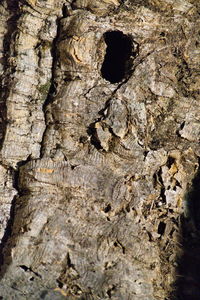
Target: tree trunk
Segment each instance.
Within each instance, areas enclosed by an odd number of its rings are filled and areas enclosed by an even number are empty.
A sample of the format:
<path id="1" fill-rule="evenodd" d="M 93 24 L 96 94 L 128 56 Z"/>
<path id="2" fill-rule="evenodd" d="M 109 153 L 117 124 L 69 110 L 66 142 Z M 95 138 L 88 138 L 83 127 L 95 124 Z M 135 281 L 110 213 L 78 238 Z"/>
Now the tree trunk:
<path id="1" fill-rule="evenodd" d="M 199 93 L 200 77 L 200 25 L 199 18 L 200 4 L 195 0 L 67 0 L 2 0 L 0 8 L 1 19 L 0 42 L 0 116 L 1 120 L 0 129 L 1 148 L 0 161 L 1 213 L 0 217 L 1 263 L 0 299 L 104 299 L 129 300 L 180 299 L 188 300 L 199 299 L 200 287 L 200 264 L 198 234 L 200 227 L 199 181 L 200 177 L 199 167 L 200 109 Z"/>

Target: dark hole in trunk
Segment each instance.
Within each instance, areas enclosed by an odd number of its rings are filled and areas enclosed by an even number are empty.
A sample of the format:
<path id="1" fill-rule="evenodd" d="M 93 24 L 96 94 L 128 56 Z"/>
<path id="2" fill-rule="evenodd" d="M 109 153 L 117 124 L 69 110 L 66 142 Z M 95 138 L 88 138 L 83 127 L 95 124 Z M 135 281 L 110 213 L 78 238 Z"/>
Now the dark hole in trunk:
<path id="1" fill-rule="evenodd" d="M 158 234 L 163 235 L 165 231 L 166 225 L 164 222 L 160 222 L 158 226 Z"/>
<path id="2" fill-rule="evenodd" d="M 111 210 L 111 205 L 109 204 L 105 207 L 104 212 L 107 213 Z"/>
<path id="3" fill-rule="evenodd" d="M 109 31 L 104 34 L 104 39 L 107 46 L 105 58 L 101 69 L 101 73 L 103 78 L 111 82 L 112 83 L 116 83 L 122 81 L 122 79 L 126 77 L 126 75 L 130 72 L 132 63 L 131 56 L 133 53 L 133 43 L 131 37 L 128 36 L 124 34 L 120 31 Z"/>

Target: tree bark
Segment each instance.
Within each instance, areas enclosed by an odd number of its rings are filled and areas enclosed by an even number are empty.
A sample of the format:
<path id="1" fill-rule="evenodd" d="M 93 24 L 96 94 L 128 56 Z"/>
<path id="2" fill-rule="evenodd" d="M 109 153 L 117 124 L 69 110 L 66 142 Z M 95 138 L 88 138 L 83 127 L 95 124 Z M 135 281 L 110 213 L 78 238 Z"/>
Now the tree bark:
<path id="1" fill-rule="evenodd" d="M 118 300 L 197 299 L 200 292 L 199 275 L 194 266 L 199 267 L 199 251 L 198 232 L 200 227 L 199 184 L 199 172 L 200 102 L 199 96 L 200 74 L 200 25 L 199 18 L 200 4 L 193 0 L 77 0 L 73 1 L 53 0 L 2 0 L 0 7 L 0 81 L 1 85 L 0 98 L 0 139 L 1 143 L 0 164 L 0 201 L 1 205 L 0 226 L 1 299 L 114 299 Z"/>

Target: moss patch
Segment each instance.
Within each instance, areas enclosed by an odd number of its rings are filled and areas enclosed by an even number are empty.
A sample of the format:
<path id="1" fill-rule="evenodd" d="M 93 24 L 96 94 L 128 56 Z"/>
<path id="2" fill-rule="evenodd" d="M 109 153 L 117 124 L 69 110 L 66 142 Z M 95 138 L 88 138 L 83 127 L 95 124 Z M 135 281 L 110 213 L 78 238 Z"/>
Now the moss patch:
<path id="1" fill-rule="evenodd" d="M 38 87 L 38 91 L 40 92 L 41 96 L 41 101 L 44 101 L 46 98 L 48 94 L 51 84 L 50 80 L 49 82 L 45 83 L 47 84 L 41 85 Z"/>

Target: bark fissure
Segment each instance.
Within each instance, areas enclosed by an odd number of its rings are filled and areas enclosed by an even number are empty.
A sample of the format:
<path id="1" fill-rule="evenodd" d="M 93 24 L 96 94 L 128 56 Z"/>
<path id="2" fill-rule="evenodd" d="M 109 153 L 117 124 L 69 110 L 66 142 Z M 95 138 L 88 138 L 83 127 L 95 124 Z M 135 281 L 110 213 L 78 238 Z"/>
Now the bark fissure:
<path id="1" fill-rule="evenodd" d="M 65 16 L 65 9 L 64 11 L 65 4 L 63 4 L 63 6 L 62 10 L 63 16 L 58 18 L 57 19 L 56 23 L 57 25 L 57 29 L 56 36 L 53 41 L 52 44 L 51 52 L 53 60 L 52 61 L 52 66 L 51 73 L 52 71 L 51 80 L 51 84 L 46 98 L 43 105 L 43 110 L 45 121 L 45 129 L 43 133 L 41 144 L 40 154 L 40 158 L 42 158 L 44 149 L 43 150 L 44 145 L 44 141 L 49 122 L 48 117 L 48 108 L 47 110 L 48 105 L 52 102 L 56 94 L 56 86 L 55 75 L 57 63 L 58 63 L 57 58 L 57 47 L 56 47 L 58 40 L 60 36 L 60 22 Z"/>

